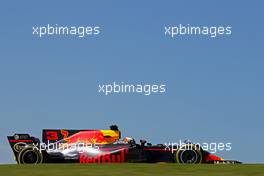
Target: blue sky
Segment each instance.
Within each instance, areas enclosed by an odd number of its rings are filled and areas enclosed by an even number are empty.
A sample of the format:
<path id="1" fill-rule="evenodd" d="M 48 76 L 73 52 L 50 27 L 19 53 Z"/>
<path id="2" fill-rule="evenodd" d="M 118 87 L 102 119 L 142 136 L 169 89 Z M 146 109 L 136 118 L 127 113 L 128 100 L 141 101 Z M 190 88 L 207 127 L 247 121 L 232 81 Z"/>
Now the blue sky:
<path id="1" fill-rule="evenodd" d="M 240 2 L 222 1 L 214 4 L 210 1 L 190 1 L 186 2 L 166 1 L 159 2 L 147 1 L 82 1 L 71 3 L 63 1 L 58 2 L 48 1 L 38 4 L 34 1 L 16 2 L 7 1 L 0 4 L 0 119 L 0 163 L 13 163 L 13 157 L 5 136 L 18 132 L 27 132 L 40 137 L 42 128 L 58 128 L 107 129 L 110 124 L 118 124 L 124 135 L 132 136 L 137 140 L 144 138 L 153 143 L 161 143 L 183 139 L 190 139 L 197 142 L 232 142 L 232 150 L 228 152 L 220 152 L 219 155 L 230 159 L 236 159 L 246 162 L 263 162 L 264 154 L 261 146 L 264 146 L 263 136 L 264 132 L 263 123 L 264 108 L 263 57 L 263 16 L 263 2 Z M 206 37 L 185 37 L 173 39 L 164 36 L 164 26 L 168 25 L 181 24 L 198 25 L 232 25 L 232 36 L 211 39 Z M 101 34 L 95 37 L 79 38 L 56 37 L 38 38 L 32 35 L 32 26 L 49 24 L 66 25 L 101 25 Z M 168 85 L 166 93 L 148 96 L 131 94 L 122 94 L 107 96 L 98 93 L 98 84 L 110 83 L 114 81 L 119 82 L 136 83 L 140 82 L 150 84 L 160 83 Z M 256 154 L 252 154 L 251 150 L 260 150 Z"/>

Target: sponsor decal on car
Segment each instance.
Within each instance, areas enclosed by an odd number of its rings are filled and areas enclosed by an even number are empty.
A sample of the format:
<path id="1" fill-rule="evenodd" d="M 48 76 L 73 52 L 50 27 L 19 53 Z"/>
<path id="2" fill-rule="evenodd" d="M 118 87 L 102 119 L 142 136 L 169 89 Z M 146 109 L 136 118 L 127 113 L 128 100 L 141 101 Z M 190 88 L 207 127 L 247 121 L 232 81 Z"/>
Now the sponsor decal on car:
<path id="1" fill-rule="evenodd" d="M 121 149 L 119 152 L 115 153 L 106 153 L 102 155 L 92 156 L 87 155 L 87 153 L 80 153 L 80 157 L 79 162 L 84 164 L 85 163 L 120 163 L 125 162 L 126 154 L 128 154 L 128 149 Z"/>

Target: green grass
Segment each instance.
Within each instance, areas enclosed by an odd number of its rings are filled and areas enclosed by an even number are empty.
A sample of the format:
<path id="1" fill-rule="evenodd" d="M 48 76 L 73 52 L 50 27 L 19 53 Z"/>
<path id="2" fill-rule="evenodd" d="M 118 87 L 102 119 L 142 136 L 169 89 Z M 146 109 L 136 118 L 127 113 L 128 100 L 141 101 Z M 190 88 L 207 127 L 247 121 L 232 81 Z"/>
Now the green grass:
<path id="1" fill-rule="evenodd" d="M 231 165 L 211 165 L 207 164 L 193 165 L 165 164 L 86 164 L 42 164 L 40 165 L 0 165 L 0 175 L 3 176 L 80 176 L 134 176 L 167 176 L 176 175 L 207 176 L 257 176 L 264 175 L 264 164 L 253 164 Z"/>

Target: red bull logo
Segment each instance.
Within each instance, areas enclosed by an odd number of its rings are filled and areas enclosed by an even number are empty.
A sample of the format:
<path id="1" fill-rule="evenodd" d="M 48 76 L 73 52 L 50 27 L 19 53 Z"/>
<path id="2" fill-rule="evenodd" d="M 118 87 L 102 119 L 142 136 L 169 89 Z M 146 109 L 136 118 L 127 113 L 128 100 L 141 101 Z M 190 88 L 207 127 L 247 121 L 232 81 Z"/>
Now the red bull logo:
<path id="1" fill-rule="evenodd" d="M 85 163 L 121 163 L 125 162 L 125 159 L 128 152 L 128 149 L 122 149 L 117 153 L 104 153 L 103 155 L 91 156 L 90 156 L 86 153 L 80 153 L 80 158 L 79 162 L 84 164 Z"/>

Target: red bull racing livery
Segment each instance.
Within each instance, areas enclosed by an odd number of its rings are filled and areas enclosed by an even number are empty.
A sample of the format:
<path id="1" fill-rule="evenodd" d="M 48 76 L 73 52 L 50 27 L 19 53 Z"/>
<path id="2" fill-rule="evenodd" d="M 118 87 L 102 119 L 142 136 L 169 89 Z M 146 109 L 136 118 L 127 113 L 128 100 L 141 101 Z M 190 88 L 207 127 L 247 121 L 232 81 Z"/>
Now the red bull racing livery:
<path id="1" fill-rule="evenodd" d="M 160 162 L 177 163 L 190 163 L 194 164 L 203 163 L 212 163 L 216 164 L 223 163 L 242 163 L 234 160 L 225 160 L 202 149 L 199 145 L 187 142 L 178 146 L 174 146 L 162 144 L 152 145 L 144 140 L 140 140 L 140 143 L 136 143 L 133 138 L 127 137 L 121 140 L 121 133 L 116 125 L 112 125 L 109 130 L 76 130 L 54 129 L 43 129 L 42 142 L 37 138 L 33 137 L 28 134 L 15 134 L 12 136 L 8 136 L 8 140 L 14 153 L 16 162 L 20 164 L 58 163 L 80 163 L 84 164 L 95 163 L 118 163 L 131 162 L 156 163 Z"/>

